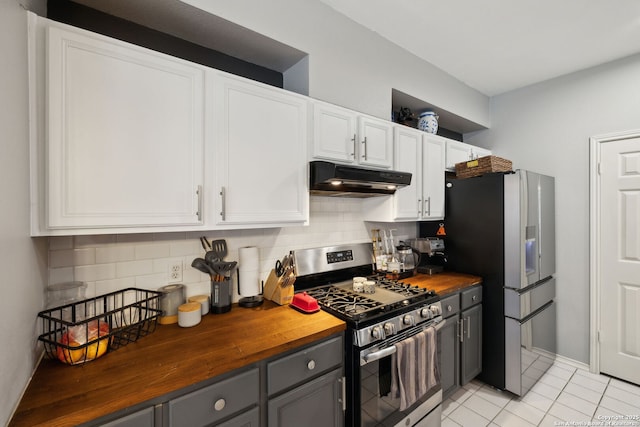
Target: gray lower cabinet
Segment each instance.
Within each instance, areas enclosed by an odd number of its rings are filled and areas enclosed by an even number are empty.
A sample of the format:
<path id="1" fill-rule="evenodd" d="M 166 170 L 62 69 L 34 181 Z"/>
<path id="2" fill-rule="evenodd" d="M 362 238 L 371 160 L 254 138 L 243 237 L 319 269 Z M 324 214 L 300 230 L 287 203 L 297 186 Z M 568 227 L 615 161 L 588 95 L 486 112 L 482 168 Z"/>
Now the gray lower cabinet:
<path id="1" fill-rule="evenodd" d="M 150 407 L 144 409 L 122 417 L 110 422 L 105 423 L 100 426 L 107 427 L 154 427 L 154 407 Z"/>
<path id="2" fill-rule="evenodd" d="M 337 369 L 321 376 L 275 398 L 268 400 L 268 427 L 296 427 L 304 425 L 306 427 L 321 427 L 342 426 L 344 422 L 344 416 L 341 403 L 342 393 L 342 369 Z"/>
<path id="3" fill-rule="evenodd" d="M 443 316 L 448 322 L 440 329 L 441 369 L 441 381 L 443 392 L 443 398 L 447 398 L 461 386 L 469 382 L 481 372 L 482 366 L 482 287 L 478 285 L 446 297 L 442 299 Z"/>
<path id="4" fill-rule="evenodd" d="M 168 411 L 169 427 L 192 427 L 212 425 L 235 414 L 240 415 L 244 412 L 258 405 L 260 392 L 259 368 L 253 369 L 171 400 L 167 403 Z M 235 424 L 232 419 L 230 426 L 243 424 Z"/>
<path id="5" fill-rule="evenodd" d="M 308 348 L 267 363 L 267 386 L 268 394 L 267 419 L 269 427 L 290 427 L 303 425 L 313 427 L 341 427 L 344 423 L 342 387 L 343 340 L 341 335 Z"/>

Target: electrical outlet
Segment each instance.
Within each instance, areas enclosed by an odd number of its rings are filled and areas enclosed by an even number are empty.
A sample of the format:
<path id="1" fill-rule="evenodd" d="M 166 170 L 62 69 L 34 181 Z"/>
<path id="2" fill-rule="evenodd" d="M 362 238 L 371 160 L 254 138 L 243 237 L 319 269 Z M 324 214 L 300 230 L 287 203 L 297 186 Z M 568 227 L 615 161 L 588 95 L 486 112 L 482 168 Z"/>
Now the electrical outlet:
<path id="1" fill-rule="evenodd" d="M 183 266 L 181 260 L 176 260 L 169 263 L 168 269 L 169 283 L 174 283 L 182 281 L 183 273 Z"/>

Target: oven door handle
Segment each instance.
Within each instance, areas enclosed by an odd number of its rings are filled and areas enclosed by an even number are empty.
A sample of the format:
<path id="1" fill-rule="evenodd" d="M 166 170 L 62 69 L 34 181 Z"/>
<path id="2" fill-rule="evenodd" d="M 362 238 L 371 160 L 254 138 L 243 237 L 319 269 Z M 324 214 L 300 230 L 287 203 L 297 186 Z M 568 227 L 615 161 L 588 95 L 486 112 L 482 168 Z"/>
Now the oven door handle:
<path id="1" fill-rule="evenodd" d="M 368 354 L 363 357 L 365 364 L 378 360 L 396 353 L 397 350 L 395 346 L 391 346 L 381 350 L 371 353 Z"/>
<path id="2" fill-rule="evenodd" d="M 361 363 L 361 366 L 365 365 L 371 362 L 378 360 L 396 353 L 397 349 L 395 345 L 390 346 L 378 351 L 367 354 L 362 357 L 363 363 Z M 437 333 L 446 323 L 446 319 L 443 319 L 434 325 L 432 325 Z"/>

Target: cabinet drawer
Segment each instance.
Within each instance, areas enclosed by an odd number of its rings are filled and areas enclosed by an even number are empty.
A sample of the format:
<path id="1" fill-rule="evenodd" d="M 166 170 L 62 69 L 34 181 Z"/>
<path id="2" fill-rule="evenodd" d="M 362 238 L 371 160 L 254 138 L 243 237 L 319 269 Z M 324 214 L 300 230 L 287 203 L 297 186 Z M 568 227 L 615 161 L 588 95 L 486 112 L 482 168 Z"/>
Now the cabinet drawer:
<path id="1" fill-rule="evenodd" d="M 170 426 L 186 426 L 191 427 L 208 425 L 258 403 L 259 397 L 259 373 L 257 368 L 175 399 L 168 402 Z"/>
<path id="2" fill-rule="evenodd" d="M 455 294 L 442 299 L 441 300 L 442 309 L 443 313 L 443 317 L 446 318 L 456 314 L 460 311 L 460 298 L 458 293 Z"/>
<path id="3" fill-rule="evenodd" d="M 128 415 L 118 419 L 101 425 L 103 427 L 154 427 L 154 407 L 150 407 Z"/>
<path id="4" fill-rule="evenodd" d="M 342 335 L 269 363 L 267 369 L 268 394 L 271 395 L 292 386 L 310 379 L 327 370 L 336 366 L 341 365 L 343 357 L 343 346 Z"/>
<path id="5" fill-rule="evenodd" d="M 463 310 L 476 304 L 482 302 L 482 286 L 477 286 L 470 289 L 461 292 L 461 302 Z"/>

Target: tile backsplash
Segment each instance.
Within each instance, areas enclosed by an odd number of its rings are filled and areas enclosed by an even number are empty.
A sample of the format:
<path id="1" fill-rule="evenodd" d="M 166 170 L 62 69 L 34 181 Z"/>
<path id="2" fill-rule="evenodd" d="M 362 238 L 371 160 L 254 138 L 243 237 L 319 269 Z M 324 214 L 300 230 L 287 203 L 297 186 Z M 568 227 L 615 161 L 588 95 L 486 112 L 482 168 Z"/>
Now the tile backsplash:
<path id="1" fill-rule="evenodd" d="M 228 254 L 225 260 L 238 260 L 238 249 L 247 246 L 259 247 L 260 261 L 260 278 L 266 279 L 276 259 L 282 258 L 289 250 L 327 245 L 370 241 L 370 228 L 394 229 L 394 235 L 400 239 L 416 237 L 416 223 L 373 223 L 362 221 L 362 199 L 336 198 L 312 196 L 310 202 L 310 225 L 281 228 L 194 232 L 158 233 L 49 237 L 49 285 L 73 280 L 87 282 L 87 298 L 130 287 L 155 290 L 169 283 L 169 267 L 179 262 L 182 266 L 182 280 L 176 282 L 185 284 L 187 296 L 210 293 L 209 277 L 191 266 L 192 259 L 205 255 L 198 237 L 203 235 L 210 239 L 225 239 L 228 246 Z M 237 288 L 234 282 L 234 302 L 238 299 Z"/>

